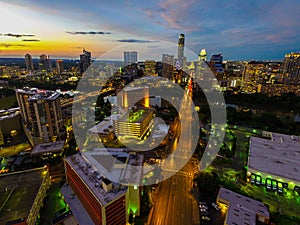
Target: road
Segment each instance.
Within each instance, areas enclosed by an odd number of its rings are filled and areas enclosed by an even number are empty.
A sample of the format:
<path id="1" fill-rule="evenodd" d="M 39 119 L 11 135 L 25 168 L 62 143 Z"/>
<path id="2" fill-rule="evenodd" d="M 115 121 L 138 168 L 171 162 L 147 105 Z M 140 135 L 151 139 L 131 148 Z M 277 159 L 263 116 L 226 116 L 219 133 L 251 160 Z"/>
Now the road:
<path id="1" fill-rule="evenodd" d="M 160 183 L 150 224 L 153 225 L 180 225 L 184 224 L 193 225 L 199 224 L 199 213 L 198 204 L 196 198 L 196 190 L 193 186 L 193 164 L 192 160 L 181 170 L 169 179 L 164 181 Z"/>
<path id="2" fill-rule="evenodd" d="M 191 158 L 194 149 L 192 149 L 192 136 L 194 133 L 191 125 L 194 121 L 192 114 L 192 106 L 191 101 L 188 101 L 189 96 L 185 96 L 182 101 L 180 113 L 181 130 L 180 139 L 177 138 L 172 146 L 173 153 L 168 158 L 162 162 L 161 167 L 163 172 L 162 173 L 164 177 L 170 177 L 166 180 L 160 183 L 150 224 L 153 225 L 180 225 L 184 224 L 195 225 L 200 223 L 199 218 L 199 211 L 196 194 L 197 192 L 195 188 L 193 188 L 193 180 L 195 169 L 195 159 Z M 178 171 L 173 177 L 169 176 L 176 171 Z M 183 168 L 179 171 L 178 168 Z"/>

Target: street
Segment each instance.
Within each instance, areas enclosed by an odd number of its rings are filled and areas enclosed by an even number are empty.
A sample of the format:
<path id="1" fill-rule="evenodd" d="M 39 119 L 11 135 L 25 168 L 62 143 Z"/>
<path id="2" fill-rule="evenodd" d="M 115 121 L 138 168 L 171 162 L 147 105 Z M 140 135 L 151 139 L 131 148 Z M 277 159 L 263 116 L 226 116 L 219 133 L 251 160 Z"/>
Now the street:
<path id="1" fill-rule="evenodd" d="M 180 138 L 176 137 L 172 147 L 172 153 L 165 161 L 164 159 L 161 165 L 163 177 L 168 179 L 160 183 L 150 224 L 153 225 L 178 225 L 187 224 L 191 225 L 200 223 L 199 212 L 196 188 L 193 188 L 193 180 L 195 169 L 196 159 L 191 158 L 194 149 L 193 148 L 192 138 L 194 133 L 192 130 L 192 125 L 194 122 L 192 115 L 192 108 L 191 101 L 188 100 L 187 94 L 183 99 L 180 114 L 181 129 Z M 177 168 L 182 168 L 179 172 Z M 177 173 L 173 175 L 176 171 Z"/>
<path id="2" fill-rule="evenodd" d="M 150 225 L 179 225 L 186 224 L 190 225 L 199 224 L 199 213 L 198 202 L 196 199 L 197 193 L 196 188 L 193 188 L 193 164 L 191 159 L 186 166 L 172 177 L 160 183 L 156 199 L 153 213 Z"/>

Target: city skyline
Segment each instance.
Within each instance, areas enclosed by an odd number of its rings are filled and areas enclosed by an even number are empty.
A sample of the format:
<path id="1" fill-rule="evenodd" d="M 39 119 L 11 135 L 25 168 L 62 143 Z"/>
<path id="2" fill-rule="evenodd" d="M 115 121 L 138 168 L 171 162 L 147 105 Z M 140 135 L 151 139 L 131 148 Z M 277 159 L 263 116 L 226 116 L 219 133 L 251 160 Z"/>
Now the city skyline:
<path id="1" fill-rule="evenodd" d="M 300 17 L 297 12 L 300 2 L 292 0 L 286 2 L 278 1 L 266 1 L 262 3 L 257 1 L 246 2 L 234 1 L 227 2 L 215 0 L 210 2 L 190 0 L 182 2 L 178 0 L 170 0 L 154 2 L 125 1 L 103 2 L 90 1 L 86 3 L 75 1 L 62 1 L 41 2 L 29 1 L 25 3 L 16 0 L 9 3 L 0 0 L 0 10 L 2 17 L 5 21 L 0 29 L 0 57 L 23 57 L 28 53 L 35 58 L 44 53 L 52 58 L 77 58 L 84 48 L 92 52 L 94 58 L 98 58 L 107 51 L 122 44 L 131 43 L 150 43 L 163 41 L 177 43 L 178 35 L 183 32 L 186 36 L 186 47 L 198 55 L 201 49 L 205 48 L 209 55 L 222 53 L 225 60 L 263 60 L 282 60 L 286 52 L 299 52 L 298 46 L 300 42 L 299 21 Z"/>

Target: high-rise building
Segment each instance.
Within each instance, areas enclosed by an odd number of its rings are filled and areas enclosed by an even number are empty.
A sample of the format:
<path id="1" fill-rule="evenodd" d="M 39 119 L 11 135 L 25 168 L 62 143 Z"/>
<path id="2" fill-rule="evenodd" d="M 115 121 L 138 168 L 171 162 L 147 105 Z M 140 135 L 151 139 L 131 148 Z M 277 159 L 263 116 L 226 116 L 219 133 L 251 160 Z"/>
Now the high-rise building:
<path id="1" fill-rule="evenodd" d="M 286 54 L 284 59 L 283 66 L 283 77 L 284 75 L 283 81 L 286 83 L 300 83 L 300 53 L 289 53 L 291 54 Z"/>
<path id="2" fill-rule="evenodd" d="M 185 36 L 184 34 L 180 34 L 179 37 L 178 42 L 178 46 L 177 59 L 181 67 L 183 67 L 184 61 L 184 48 L 185 40 Z"/>
<path id="3" fill-rule="evenodd" d="M 210 59 L 210 60 L 209 64 L 210 68 L 216 77 L 218 81 L 220 81 L 224 79 L 224 75 L 223 62 L 223 58 L 222 54 L 213 54 Z"/>
<path id="4" fill-rule="evenodd" d="M 207 54 L 205 49 L 202 49 L 199 54 L 198 59 L 198 61 L 202 61 L 201 60 L 206 62 L 207 60 Z"/>
<path id="5" fill-rule="evenodd" d="M 47 55 L 43 54 L 41 55 L 40 56 L 39 63 L 39 67 L 40 71 L 45 72 L 51 72 L 52 70 L 52 65 L 51 61 L 50 56 L 45 56 Z"/>
<path id="6" fill-rule="evenodd" d="M 137 62 L 137 52 L 135 51 L 131 52 L 124 52 L 124 61 L 125 65 L 129 65 L 133 64 Z"/>
<path id="7" fill-rule="evenodd" d="M 60 94 L 56 92 L 52 91 L 45 90 L 41 90 L 34 88 L 28 89 L 27 87 L 22 89 L 17 89 L 16 92 L 17 99 L 20 107 L 22 116 L 27 133 L 29 135 L 31 143 L 34 145 L 41 143 L 44 143 L 52 141 L 56 141 L 62 133 L 63 126 L 63 122 L 61 106 L 60 99 Z"/>
<path id="8" fill-rule="evenodd" d="M 56 60 L 56 65 L 57 73 L 60 74 L 63 72 L 63 60 Z"/>
<path id="9" fill-rule="evenodd" d="M 79 67 L 80 69 L 80 73 L 84 73 L 87 70 L 91 63 L 91 52 L 89 52 L 84 49 L 83 50 L 83 54 L 80 55 L 80 63 Z"/>
<path id="10" fill-rule="evenodd" d="M 163 54 L 162 57 L 162 77 L 170 79 L 172 79 L 173 75 L 174 67 L 174 57 L 173 55 Z"/>
<path id="11" fill-rule="evenodd" d="M 157 76 L 156 67 L 156 62 L 153 60 L 145 60 L 145 66 L 144 75 L 147 76 Z"/>
<path id="12" fill-rule="evenodd" d="M 30 54 L 26 54 L 25 56 L 25 60 L 26 66 L 27 71 L 32 73 L 34 72 L 34 68 L 32 58 Z"/>
<path id="13" fill-rule="evenodd" d="M 144 107 L 148 108 L 149 106 L 149 88 L 147 87 L 126 87 L 118 94 L 117 101 L 117 105 L 121 107 L 125 110 L 127 110 L 133 107 L 133 106 Z"/>

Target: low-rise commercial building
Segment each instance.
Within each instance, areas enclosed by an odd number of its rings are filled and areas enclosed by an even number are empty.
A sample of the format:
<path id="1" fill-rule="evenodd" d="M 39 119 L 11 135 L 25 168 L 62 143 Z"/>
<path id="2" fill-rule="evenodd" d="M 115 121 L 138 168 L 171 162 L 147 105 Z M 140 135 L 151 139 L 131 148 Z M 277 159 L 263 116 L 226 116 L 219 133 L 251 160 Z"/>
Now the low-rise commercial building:
<path id="1" fill-rule="evenodd" d="M 257 224 L 257 220 L 262 223 L 269 224 L 270 218 L 269 210 L 263 203 L 245 196 L 241 195 L 229 190 L 224 188 L 220 188 L 217 198 L 217 203 L 220 205 L 221 209 L 225 211 L 226 215 L 225 222 L 224 220 L 224 225 L 248 225 Z"/>
<path id="2" fill-rule="evenodd" d="M 269 185 L 268 188 L 273 189 L 276 187 L 280 186 L 288 188 L 292 190 L 300 190 L 300 179 L 299 175 L 300 161 L 300 137 L 298 136 L 267 132 L 263 132 L 264 138 L 251 137 L 250 142 L 248 162 L 248 179 L 253 175 L 258 176 L 261 184 Z M 274 187 L 269 187 L 271 185 Z"/>

